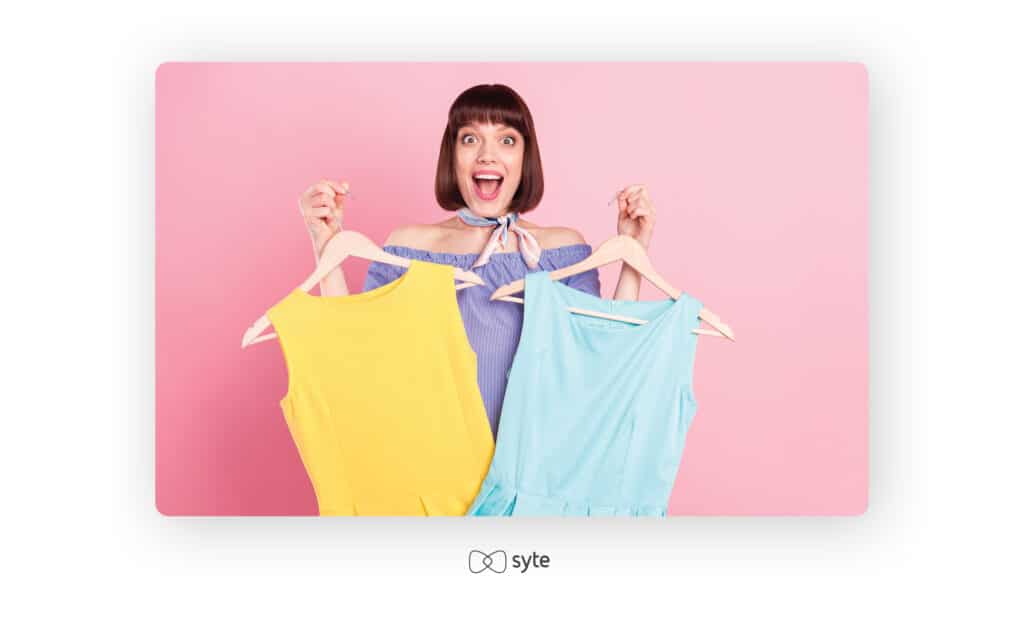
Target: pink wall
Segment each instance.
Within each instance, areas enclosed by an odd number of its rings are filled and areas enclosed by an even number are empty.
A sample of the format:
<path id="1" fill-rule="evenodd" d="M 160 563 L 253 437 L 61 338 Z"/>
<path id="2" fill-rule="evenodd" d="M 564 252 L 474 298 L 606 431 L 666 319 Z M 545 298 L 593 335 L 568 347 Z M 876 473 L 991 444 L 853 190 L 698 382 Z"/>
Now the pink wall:
<path id="1" fill-rule="evenodd" d="M 353 63 L 349 64 L 164 64 L 156 75 L 156 500 L 162 513 L 195 515 L 316 514 L 315 498 L 278 407 L 287 382 L 276 341 L 240 350 L 241 333 L 261 314 L 311 272 L 314 256 L 297 208 L 298 193 L 320 177 L 344 178 L 355 193 L 345 224 L 381 242 L 396 225 L 445 219 L 433 200 L 433 173 L 448 106 L 463 89 L 478 83 L 507 83 L 521 94 L 533 111 L 545 170 L 546 194 L 531 221 L 576 228 L 594 245 L 615 234 L 615 211 L 605 203 L 619 187 L 645 182 L 659 214 L 650 256 L 668 281 L 699 298 L 733 327 L 738 343 L 701 336 L 693 384 L 699 405 L 670 504 L 670 514 L 858 514 L 868 505 L 867 75 L 861 64 L 691 63 Z M 346 261 L 349 286 L 360 290 L 367 263 Z M 618 268 L 602 269 L 603 295 L 610 296 Z M 662 293 L 645 284 L 642 299 L 660 298 Z"/>

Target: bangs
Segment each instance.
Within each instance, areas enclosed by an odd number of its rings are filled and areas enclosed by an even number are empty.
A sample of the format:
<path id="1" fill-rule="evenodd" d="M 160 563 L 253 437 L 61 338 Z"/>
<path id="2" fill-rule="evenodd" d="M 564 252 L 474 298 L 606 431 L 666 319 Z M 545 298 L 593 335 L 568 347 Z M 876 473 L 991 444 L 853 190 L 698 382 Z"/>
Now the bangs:
<path id="1" fill-rule="evenodd" d="M 530 136 L 521 103 L 509 93 L 504 91 L 480 90 L 468 93 L 453 105 L 449 115 L 449 128 L 452 139 L 456 136 L 460 128 L 474 123 L 485 124 L 503 124 L 514 128 L 525 137 Z"/>

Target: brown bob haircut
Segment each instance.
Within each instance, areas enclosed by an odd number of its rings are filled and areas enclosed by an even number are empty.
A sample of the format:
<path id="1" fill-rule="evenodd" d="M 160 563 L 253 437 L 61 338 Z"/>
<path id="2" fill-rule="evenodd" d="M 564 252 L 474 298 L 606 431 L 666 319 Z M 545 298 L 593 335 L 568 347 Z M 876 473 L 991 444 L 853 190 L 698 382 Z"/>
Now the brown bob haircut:
<path id="1" fill-rule="evenodd" d="M 531 114 L 525 102 L 514 90 L 504 84 L 481 84 L 467 89 L 458 96 L 449 109 L 448 120 L 441 142 L 435 180 L 435 196 L 440 206 L 446 210 L 455 211 L 467 205 L 462 196 L 456 180 L 454 156 L 456 139 L 460 128 L 473 122 L 480 123 L 505 124 L 516 129 L 524 137 L 524 150 L 523 167 L 520 183 L 510 203 L 509 210 L 513 212 L 524 213 L 534 209 L 542 198 L 544 186 L 540 155 Z"/>

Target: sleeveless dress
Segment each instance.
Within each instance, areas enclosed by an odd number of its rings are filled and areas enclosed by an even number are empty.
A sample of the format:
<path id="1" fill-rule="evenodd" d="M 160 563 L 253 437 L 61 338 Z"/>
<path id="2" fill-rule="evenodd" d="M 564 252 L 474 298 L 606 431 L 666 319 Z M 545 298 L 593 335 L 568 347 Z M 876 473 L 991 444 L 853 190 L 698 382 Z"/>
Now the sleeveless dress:
<path id="1" fill-rule="evenodd" d="M 692 372 L 695 355 L 700 302 L 684 293 L 675 301 L 607 301 L 551 281 L 546 271 L 526 277 L 524 327 L 505 396 L 502 421 L 492 464 L 468 515 L 611 515 L 664 516 L 683 452 L 686 436 L 697 406 L 692 389 Z M 569 313 L 568 306 L 649 320 L 640 325 Z"/>
<path id="2" fill-rule="evenodd" d="M 465 334 L 455 296 L 454 267 L 413 260 L 401 279 L 367 292 L 344 296 L 314 296 L 297 288 L 266 313 L 278 335 L 288 373 L 288 391 L 280 403 L 286 421 L 316 494 L 320 515 L 463 515 L 478 491 L 493 454 L 494 444 L 476 381 L 476 359 Z"/>
<path id="3" fill-rule="evenodd" d="M 522 278 L 532 271 L 556 270 L 583 260 L 592 253 L 591 245 L 576 244 L 543 250 L 536 270 L 529 269 L 519 252 L 494 253 L 487 264 L 476 268 L 471 268 L 479 254 L 453 254 L 434 252 L 400 246 L 384 246 L 386 251 L 399 256 L 449 265 L 472 271 L 482 278 L 487 285 L 458 290 L 458 302 L 466 332 L 478 359 L 477 377 L 479 389 L 484 401 L 493 437 L 498 434 L 501 410 L 509 373 L 520 337 L 524 310 L 522 304 L 489 300 L 491 293 L 499 286 Z M 373 262 L 369 267 L 363 290 L 367 291 L 393 281 L 406 270 L 395 265 Z M 596 296 L 601 295 L 597 269 L 565 278 L 562 282 L 571 287 Z"/>

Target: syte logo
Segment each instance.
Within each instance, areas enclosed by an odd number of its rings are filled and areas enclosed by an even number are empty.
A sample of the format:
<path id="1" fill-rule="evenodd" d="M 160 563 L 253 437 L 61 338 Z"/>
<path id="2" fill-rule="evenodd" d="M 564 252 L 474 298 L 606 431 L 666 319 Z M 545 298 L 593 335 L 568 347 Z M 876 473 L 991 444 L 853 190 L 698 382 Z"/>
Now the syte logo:
<path id="1" fill-rule="evenodd" d="M 497 573 L 503 573 L 507 571 L 509 558 L 505 551 L 499 549 L 488 553 L 474 549 L 469 552 L 469 570 L 473 573 L 480 573 L 487 570 Z M 528 555 L 524 554 L 513 554 L 511 558 L 512 568 L 522 573 L 526 573 L 529 569 L 550 568 L 550 557 L 534 552 Z"/>

